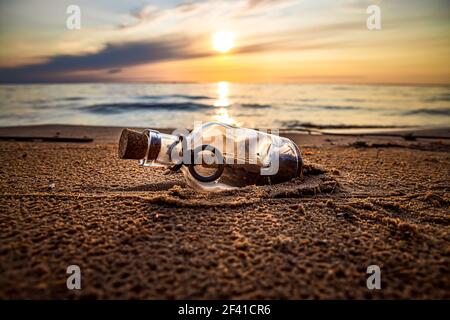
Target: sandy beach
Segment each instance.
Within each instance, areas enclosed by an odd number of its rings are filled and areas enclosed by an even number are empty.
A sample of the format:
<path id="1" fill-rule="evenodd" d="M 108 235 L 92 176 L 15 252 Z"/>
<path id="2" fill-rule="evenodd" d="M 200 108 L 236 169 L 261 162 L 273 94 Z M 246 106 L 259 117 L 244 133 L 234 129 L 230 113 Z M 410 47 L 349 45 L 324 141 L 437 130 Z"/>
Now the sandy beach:
<path id="1" fill-rule="evenodd" d="M 200 193 L 186 186 L 181 173 L 166 174 L 163 168 L 140 168 L 135 161 L 121 160 L 117 158 L 117 143 L 122 127 L 42 126 L 0 128 L 0 136 L 38 136 L 91 137 L 95 141 L 88 143 L 32 142 L 0 141 L 0 198 L 0 299 L 96 298 L 101 299 L 353 299 L 427 299 L 450 298 L 450 139 L 404 139 L 400 137 L 314 135 L 286 131 L 282 133 L 300 145 L 306 166 L 304 178 L 272 186 L 255 186 L 219 193 Z M 74 264 L 79 265 L 82 273 L 82 290 L 66 289 L 66 267 Z M 382 290 L 368 290 L 366 270 L 369 265 L 380 265 Z M 414 134 L 449 137 L 450 130 L 425 130 Z"/>

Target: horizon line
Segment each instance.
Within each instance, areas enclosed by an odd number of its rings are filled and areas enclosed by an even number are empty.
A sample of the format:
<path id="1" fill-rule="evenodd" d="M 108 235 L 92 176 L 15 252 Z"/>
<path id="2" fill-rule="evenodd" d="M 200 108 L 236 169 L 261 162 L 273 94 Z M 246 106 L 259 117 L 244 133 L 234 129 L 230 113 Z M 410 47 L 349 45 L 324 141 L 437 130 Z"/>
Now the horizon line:
<path id="1" fill-rule="evenodd" d="M 242 84 L 272 85 L 358 85 L 365 86 L 363 85 L 376 86 L 394 86 L 441 87 L 450 87 L 450 82 L 444 83 L 438 83 L 440 82 L 432 83 L 394 82 L 291 82 L 293 81 L 285 82 L 262 82 L 240 81 L 229 81 L 225 80 L 213 81 L 109 81 L 100 80 L 98 81 L 75 81 L 35 81 L 13 82 L 0 82 L 0 85 L 56 85 L 79 84 L 215 84 L 223 82 L 227 83 Z"/>

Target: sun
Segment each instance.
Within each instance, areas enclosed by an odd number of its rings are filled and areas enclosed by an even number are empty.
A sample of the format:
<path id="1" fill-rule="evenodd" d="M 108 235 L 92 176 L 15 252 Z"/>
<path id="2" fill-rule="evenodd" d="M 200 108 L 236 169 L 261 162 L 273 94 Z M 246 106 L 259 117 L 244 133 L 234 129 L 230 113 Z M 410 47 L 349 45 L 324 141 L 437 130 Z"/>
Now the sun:
<path id="1" fill-rule="evenodd" d="M 230 32 L 217 32 L 213 34 L 213 36 L 212 41 L 214 50 L 219 51 L 217 52 L 225 53 L 231 50 L 234 46 L 234 35 Z"/>

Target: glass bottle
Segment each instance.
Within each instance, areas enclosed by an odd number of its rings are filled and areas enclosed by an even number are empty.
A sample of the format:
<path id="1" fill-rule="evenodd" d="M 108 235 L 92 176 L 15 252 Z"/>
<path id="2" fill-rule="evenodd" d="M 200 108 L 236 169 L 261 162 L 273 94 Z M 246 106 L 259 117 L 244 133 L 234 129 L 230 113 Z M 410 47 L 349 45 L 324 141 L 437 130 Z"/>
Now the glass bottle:
<path id="1" fill-rule="evenodd" d="M 148 129 L 141 133 L 127 129 L 123 130 L 119 145 L 119 157 L 123 159 L 138 159 L 141 166 L 166 166 L 173 170 L 182 170 L 188 185 L 199 190 L 210 191 L 224 190 L 249 185 L 269 184 L 283 182 L 302 175 L 303 164 L 300 151 L 297 145 L 289 139 L 265 132 L 250 129 L 233 127 L 222 123 L 211 122 L 197 127 L 191 132 L 179 132 L 171 135 Z"/>

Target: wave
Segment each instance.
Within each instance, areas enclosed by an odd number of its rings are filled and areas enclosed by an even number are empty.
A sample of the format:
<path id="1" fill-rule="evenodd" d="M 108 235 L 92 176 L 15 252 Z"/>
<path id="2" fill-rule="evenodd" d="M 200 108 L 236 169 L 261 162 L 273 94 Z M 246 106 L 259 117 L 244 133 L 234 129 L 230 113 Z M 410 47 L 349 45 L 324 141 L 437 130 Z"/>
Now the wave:
<path id="1" fill-rule="evenodd" d="M 404 114 L 407 115 L 418 115 L 422 114 L 431 115 L 441 115 L 450 116 L 450 108 L 442 108 L 440 109 L 417 109 L 405 112 Z"/>
<path id="2" fill-rule="evenodd" d="M 240 106 L 244 108 L 257 109 L 266 109 L 271 108 L 271 105 L 267 104 L 240 104 Z"/>
<path id="3" fill-rule="evenodd" d="M 303 110 L 306 108 L 311 109 L 316 109 L 335 110 L 355 110 L 362 109 L 362 107 L 352 106 L 346 106 L 328 105 L 305 105 L 298 107 L 297 110 Z"/>
<path id="4" fill-rule="evenodd" d="M 448 93 L 444 94 L 440 94 L 423 100 L 425 102 L 446 102 L 450 101 L 450 94 L 446 94 Z"/>
<path id="5" fill-rule="evenodd" d="M 294 120 L 289 121 L 281 121 L 281 128 L 296 129 L 304 128 L 311 129 L 371 129 L 394 128 L 407 128 L 411 126 L 396 126 L 374 125 L 350 125 L 340 124 L 336 125 L 328 124 L 330 125 L 320 124 L 316 124 L 308 122 L 301 122 Z"/>
<path id="6" fill-rule="evenodd" d="M 299 98 L 301 99 L 296 99 L 297 101 L 306 102 L 314 102 L 320 100 L 316 98 Z"/>
<path id="7" fill-rule="evenodd" d="M 352 90 L 352 88 L 346 87 L 334 87 L 333 90 Z"/>
<path id="8" fill-rule="evenodd" d="M 66 97 L 68 98 L 63 98 L 60 100 L 65 101 L 76 101 L 85 100 L 85 98 L 83 97 Z"/>
<path id="9" fill-rule="evenodd" d="M 111 114 L 127 112 L 147 110 L 156 110 L 179 111 L 194 111 L 211 108 L 210 105 L 195 103 L 191 103 L 188 102 L 184 103 L 121 103 L 103 104 L 99 104 L 83 107 L 82 109 L 89 112 L 100 114 Z"/>
<path id="10" fill-rule="evenodd" d="M 345 101 L 350 102 L 365 102 L 369 101 L 365 99 L 353 98 L 348 98 L 344 99 Z"/>
<path id="11" fill-rule="evenodd" d="M 157 100 L 174 98 L 190 100 L 210 100 L 215 98 L 207 96 L 199 95 L 186 95 L 178 94 L 174 94 L 172 95 L 148 95 L 140 96 L 137 98 L 142 99 L 153 99 Z"/>

